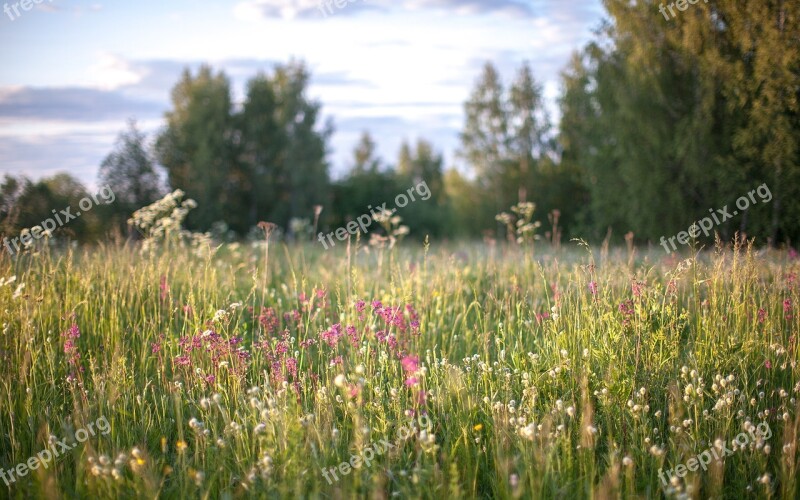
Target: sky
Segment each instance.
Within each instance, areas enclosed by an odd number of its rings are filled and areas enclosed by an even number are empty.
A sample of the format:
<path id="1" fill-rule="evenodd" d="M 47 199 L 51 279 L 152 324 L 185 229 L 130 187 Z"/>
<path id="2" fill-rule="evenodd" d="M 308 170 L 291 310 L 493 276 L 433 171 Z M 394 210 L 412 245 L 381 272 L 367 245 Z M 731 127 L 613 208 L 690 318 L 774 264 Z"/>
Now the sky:
<path id="1" fill-rule="evenodd" d="M 458 166 L 459 133 L 464 123 L 463 107 L 486 61 L 493 61 L 508 85 L 523 61 L 529 62 L 535 77 L 543 86 L 547 105 L 557 122 L 556 101 L 561 89 L 559 76 L 573 52 L 587 44 L 604 16 L 600 0 L 330 0 L 296 0 L 118 0 L 114 1 L 0 0 L 4 8 L 0 21 L 0 172 L 37 179 L 65 171 L 90 187 L 96 187 L 98 167 L 131 117 L 152 139 L 164 124 L 164 113 L 170 109 L 170 92 L 185 67 L 195 71 L 203 63 L 225 72 L 231 80 L 236 103 L 242 101 L 246 80 L 292 59 L 304 61 L 312 74 L 308 95 L 322 103 L 323 120 L 331 117 L 335 127 L 329 158 L 333 177 L 340 177 L 351 166 L 352 150 L 363 130 L 371 132 L 383 161 L 394 164 L 402 141 L 430 140 L 445 157 L 447 167 Z"/>

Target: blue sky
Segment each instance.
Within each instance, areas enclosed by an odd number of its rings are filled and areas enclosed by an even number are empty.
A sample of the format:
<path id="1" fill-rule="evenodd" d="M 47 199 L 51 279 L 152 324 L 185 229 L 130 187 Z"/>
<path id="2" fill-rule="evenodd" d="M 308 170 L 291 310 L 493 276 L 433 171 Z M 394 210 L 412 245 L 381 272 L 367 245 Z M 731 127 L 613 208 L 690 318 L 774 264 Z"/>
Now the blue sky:
<path id="1" fill-rule="evenodd" d="M 235 100 L 240 101 L 247 78 L 292 58 L 304 60 L 313 74 L 309 95 L 323 103 L 323 117 L 332 117 L 336 128 L 330 159 L 334 177 L 347 169 L 353 146 L 362 130 L 370 130 L 385 161 L 394 163 L 401 141 L 425 137 L 444 153 L 448 166 L 457 165 L 458 133 L 463 123 L 463 105 L 486 59 L 493 61 L 508 82 L 523 61 L 529 61 L 537 79 L 543 83 L 551 111 L 560 90 L 559 74 L 573 52 L 587 42 L 604 15 L 599 0 L 340 0 L 341 7 L 324 16 L 318 0 L 185 0 L 93 1 L 41 0 L 28 11 L 18 8 L 19 17 L 14 16 L 13 1 L 0 0 L 12 13 L 0 16 L 0 173 L 23 174 L 35 179 L 64 170 L 94 187 L 98 166 L 129 118 L 135 118 L 150 137 L 163 125 L 163 114 L 170 107 L 169 95 L 183 68 L 207 63 L 226 72 L 233 82 Z"/>

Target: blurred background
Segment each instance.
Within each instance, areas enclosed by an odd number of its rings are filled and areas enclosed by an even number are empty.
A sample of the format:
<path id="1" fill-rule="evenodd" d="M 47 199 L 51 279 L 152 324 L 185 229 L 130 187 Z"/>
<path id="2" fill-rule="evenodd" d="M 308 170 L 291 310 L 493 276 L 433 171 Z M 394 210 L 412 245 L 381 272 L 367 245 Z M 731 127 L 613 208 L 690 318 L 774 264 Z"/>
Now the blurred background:
<path id="1" fill-rule="evenodd" d="M 529 229 L 554 244 L 572 237 L 658 245 L 659 237 L 672 235 L 766 183 L 773 196 L 715 227 L 725 241 L 739 232 L 763 244 L 790 245 L 800 237 L 800 1 L 730 0 L 659 2 L 640 0 L 338 0 L 162 0 L 95 2 L 48 0 L 35 4 L 7 1 L 0 25 L 0 173 L 0 234 L 12 237 L 107 184 L 116 194 L 115 203 L 95 209 L 56 231 L 59 236 L 85 242 L 135 236 L 126 222 L 134 211 L 179 188 L 199 206 L 188 215 L 186 227 L 229 240 L 252 236 L 259 221 L 274 222 L 288 238 L 311 240 L 319 207 L 318 231 L 329 232 L 386 201 L 391 208 L 396 195 L 425 180 L 432 196 L 397 211 L 412 239 L 505 239 L 508 220 L 496 215 L 523 201 Z"/>

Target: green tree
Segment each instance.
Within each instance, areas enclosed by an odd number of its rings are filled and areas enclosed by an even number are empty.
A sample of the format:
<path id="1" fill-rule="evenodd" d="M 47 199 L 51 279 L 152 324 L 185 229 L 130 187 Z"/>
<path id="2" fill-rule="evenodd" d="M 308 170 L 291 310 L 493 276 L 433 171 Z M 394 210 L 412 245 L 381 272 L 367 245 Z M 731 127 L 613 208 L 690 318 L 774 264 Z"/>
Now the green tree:
<path id="1" fill-rule="evenodd" d="M 172 92 L 173 109 L 166 114 L 167 126 L 157 139 L 156 148 L 159 162 L 166 168 L 170 186 L 184 190 L 187 197 L 196 200 L 198 207 L 187 218 L 187 227 L 208 229 L 213 222 L 223 220 L 237 230 L 244 230 L 243 214 L 247 212 L 241 194 L 241 169 L 235 157 L 234 132 L 230 85 L 226 76 L 222 73 L 213 74 L 211 67 L 203 66 L 195 77 L 187 68 Z"/>
<path id="2" fill-rule="evenodd" d="M 430 192 L 430 198 L 423 201 L 418 199 L 400 211 L 403 221 L 410 229 L 412 234 L 421 238 L 426 235 L 437 236 L 445 233 L 450 219 L 450 215 L 445 195 L 443 173 L 443 156 L 435 151 L 433 145 L 424 139 L 419 138 L 413 151 L 405 140 L 401 146 L 398 162 L 397 172 L 400 189 L 398 193 L 406 191 L 411 187 L 424 182 Z"/>
<path id="3" fill-rule="evenodd" d="M 135 120 L 131 120 L 128 124 L 128 129 L 119 134 L 114 149 L 102 162 L 99 170 L 98 181 L 101 186 L 108 185 L 115 195 L 115 203 L 102 207 L 105 219 L 121 228 L 127 227 L 127 219 L 135 210 L 150 204 L 161 197 L 162 189 L 158 174 L 155 169 L 155 164 L 145 143 L 146 139 L 145 135 L 137 129 Z"/>
<path id="4" fill-rule="evenodd" d="M 553 145 L 551 137 L 551 123 L 543 102 L 541 86 L 535 81 L 529 65 L 524 63 L 510 89 L 508 106 L 509 146 L 512 161 L 516 164 L 512 177 L 517 178 L 518 192 L 518 201 L 523 202 L 527 200 L 529 190 L 536 189 L 534 185 L 537 167 L 543 162 L 550 159 L 553 149 Z"/>
<path id="5" fill-rule="evenodd" d="M 291 62 L 286 65 L 278 65 L 271 80 L 277 103 L 276 120 L 286 140 L 279 154 L 279 170 L 282 174 L 280 184 L 279 203 L 271 220 L 285 226 L 291 218 L 300 217 L 308 218 L 313 216 L 313 205 L 322 204 L 329 199 L 329 178 L 327 156 L 327 143 L 333 132 L 333 127 L 330 121 L 323 125 L 319 125 L 321 103 L 307 99 L 306 92 L 310 76 L 303 63 Z"/>
<path id="6" fill-rule="evenodd" d="M 248 82 L 246 96 L 242 111 L 237 117 L 237 125 L 240 132 L 239 157 L 243 170 L 244 178 L 241 183 L 242 196 L 246 198 L 248 208 L 247 219 L 248 226 L 254 226 L 261 220 L 274 220 L 278 211 L 281 191 L 285 188 L 289 166 L 281 161 L 287 140 L 286 132 L 278 122 L 278 104 L 272 82 L 266 74 L 259 74 Z"/>
<path id="7" fill-rule="evenodd" d="M 477 83 L 464 107 L 466 118 L 464 128 L 461 134 L 461 149 L 459 153 L 475 171 L 479 182 L 490 194 L 497 210 L 505 204 L 501 186 L 504 173 L 504 162 L 509 158 L 509 139 L 507 106 L 500 76 L 493 65 L 487 62 Z"/>

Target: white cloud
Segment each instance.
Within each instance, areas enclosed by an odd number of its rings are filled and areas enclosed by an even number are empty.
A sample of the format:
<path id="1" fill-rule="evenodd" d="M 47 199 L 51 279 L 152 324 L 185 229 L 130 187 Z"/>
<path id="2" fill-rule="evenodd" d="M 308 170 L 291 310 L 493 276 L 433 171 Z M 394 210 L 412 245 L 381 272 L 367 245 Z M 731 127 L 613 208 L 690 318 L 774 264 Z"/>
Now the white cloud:
<path id="1" fill-rule="evenodd" d="M 123 86 L 135 84 L 141 81 L 144 75 L 141 68 L 137 69 L 127 60 L 114 54 L 105 53 L 101 53 L 99 57 L 99 61 L 88 68 L 87 73 L 89 86 L 105 90 L 114 90 Z"/>
<path id="2" fill-rule="evenodd" d="M 404 0 L 399 2 L 395 0 L 245 0 L 233 7 L 236 17 L 243 20 L 250 20 L 262 18 L 282 18 L 286 19 L 303 18 L 325 18 L 333 14 L 352 15 L 364 10 L 382 10 L 387 12 L 393 10 L 419 11 L 424 10 L 436 10 L 449 12 L 461 15 L 473 15 L 497 13 L 513 17 L 530 17 L 535 14 L 529 2 L 518 0 Z"/>
<path id="3" fill-rule="evenodd" d="M 251 20 L 263 18 L 276 18 L 293 19 L 299 17 L 307 17 L 316 12 L 317 16 L 322 17 L 322 11 L 318 9 L 321 4 L 320 0 L 249 0 L 237 4 L 234 8 L 234 13 L 237 18 L 243 20 Z"/>

